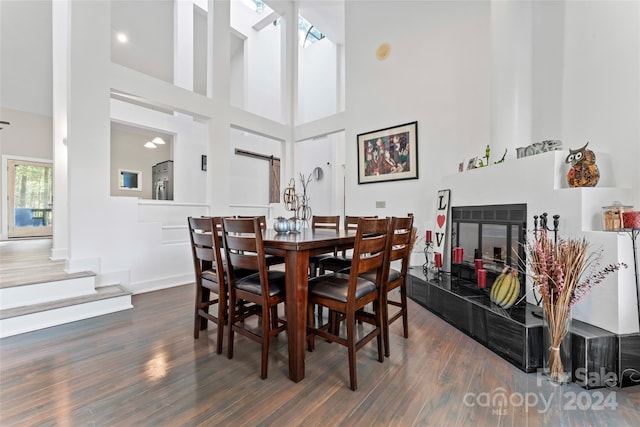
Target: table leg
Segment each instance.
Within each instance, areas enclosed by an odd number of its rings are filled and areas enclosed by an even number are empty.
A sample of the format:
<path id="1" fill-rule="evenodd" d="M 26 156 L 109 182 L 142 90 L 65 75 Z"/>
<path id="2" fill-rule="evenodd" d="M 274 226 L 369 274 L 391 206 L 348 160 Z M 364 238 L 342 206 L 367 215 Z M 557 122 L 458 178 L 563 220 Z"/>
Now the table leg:
<path id="1" fill-rule="evenodd" d="M 309 251 L 287 251 L 285 259 L 286 279 L 286 296 L 287 300 L 286 307 L 287 329 L 289 364 L 289 376 L 292 381 L 298 382 L 304 379 L 305 372 L 304 361 L 306 346 L 307 297 L 308 285 L 308 275 Z"/>

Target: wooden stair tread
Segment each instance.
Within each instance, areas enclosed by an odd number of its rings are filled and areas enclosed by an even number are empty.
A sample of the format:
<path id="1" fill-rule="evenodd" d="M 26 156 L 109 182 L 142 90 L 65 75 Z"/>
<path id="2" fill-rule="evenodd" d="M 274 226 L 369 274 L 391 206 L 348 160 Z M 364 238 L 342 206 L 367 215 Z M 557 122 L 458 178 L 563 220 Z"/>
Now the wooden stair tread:
<path id="1" fill-rule="evenodd" d="M 95 294 L 86 295 L 68 298 L 32 305 L 0 310 L 0 320 L 20 316 L 61 308 L 99 300 L 122 296 L 131 295 L 132 293 L 119 285 L 112 285 L 110 286 L 98 287 Z"/>
<path id="2" fill-rule="evenodd" d="M 40 283 L 53 282 L 86 277 L 95 277 L 96 273 L 89 271 L 84 271 L 72 273 L 67 273 L 63 270 L 55 271 L 48 267 L 38 267 L 27 270 L 22 270 L 19 275 L 15 275 L 12 277 L 8 277 L 3 271 L 0 275 L 0 289 L 9 288 L 19 286 L 31 285 Z"/>

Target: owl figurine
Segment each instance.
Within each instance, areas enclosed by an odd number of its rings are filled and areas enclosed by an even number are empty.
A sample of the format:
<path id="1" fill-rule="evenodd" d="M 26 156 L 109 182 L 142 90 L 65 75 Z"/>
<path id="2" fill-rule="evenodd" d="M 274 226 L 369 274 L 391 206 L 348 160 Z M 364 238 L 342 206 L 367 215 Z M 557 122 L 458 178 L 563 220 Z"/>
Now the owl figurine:
<path id="1" fill-rule="evenodd" d="M 570 187 L 594 187 L 598 182 L 600 176 L 598 168 L 596 164 L 596 157 L 595 153 L 587 148 L 589 141 L 585 146 L 577 150 L 569 149 L 570 152 L 565 161 L 565 163 L 572 165 L 567 175 L 567 182 Z"/>

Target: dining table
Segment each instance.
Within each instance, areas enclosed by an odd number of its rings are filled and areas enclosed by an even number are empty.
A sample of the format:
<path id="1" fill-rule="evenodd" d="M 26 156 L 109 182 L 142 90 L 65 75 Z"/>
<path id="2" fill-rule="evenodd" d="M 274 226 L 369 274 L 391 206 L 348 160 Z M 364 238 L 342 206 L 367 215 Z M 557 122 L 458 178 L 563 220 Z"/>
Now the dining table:
<path id="1" fill-rule="evenodd" d="M 308 277 L 309 273 L 309 257 L 334 252 L 334 249 L 340 250 L 353 248 L 355 240 L 356 232 L 351 230 L 333 230 L 304 228 L 299 232 L 279 233 L 272 229 L 264 230 L 263 241 L 265 253 L 283 257 L 285 261 L 286 291 L 286 312 L 289 370 L 289 377 L 293 382 L 298 382 L 304 379 L 305 373 L 304 363 L 306 347 Z"/>

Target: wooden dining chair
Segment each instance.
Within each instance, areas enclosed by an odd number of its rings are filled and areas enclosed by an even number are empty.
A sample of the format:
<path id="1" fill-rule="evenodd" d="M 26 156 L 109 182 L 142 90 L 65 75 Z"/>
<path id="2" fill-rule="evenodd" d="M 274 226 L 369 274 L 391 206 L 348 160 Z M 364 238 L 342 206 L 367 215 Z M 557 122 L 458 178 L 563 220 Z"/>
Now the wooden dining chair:
<path id="1" fill-rule="evenodd" d="M 319 274 L 322 275 L 328 270 L 334 272 L 350 267 L 351 264 L 352 256 L 348 254 L 347 250 L 343 250 L 341 254 L 324 258 L 319 261 Z M 361 218 L 373 219 L 378 217 L 376 216 L 345 216 L 344 227 L 345 231 L 356 231 L 358 224 L 358 220 Z"/>
<path id="2" fill-rule="evenodd" d="M 389 235 L 387 240 L 386 257 L 382 279 L 381 299 L 382 317 L 382 328 L 385 352 L 385 356 L 389 358 L 390 352 L 389 325 L 402 317 L 403 324 L 403 336 L 408 339 L 408 324 L 407 291 L 406 279 L 412 250 L 415 239 L 415 231 L 413 227 L 413 215 L 406 217 L 392 217 L 390 221 Z M 394 290 L 400 288 L 400 301 L 389 299 L 389 294 Z M 373 280 L 377 279 L 375 272 L 367 272 L 361 275 L 364 279 Z M 359 312 L 357 318 L 362 320 L 368 318 L 369 323 L 373 323 L 371 315 Z M 389 306 L 400 308 L 390 316 Z M 395 265 L 397 269 L 391 267 L 394 262 L 400 265 Z"/>
<path id="3" fill-rule="evenodd" d="M 319 336 L 347 347 L 348 353 L 351 390 L 357 390 L 357 380 L 355 355 L 357 351 L 374 338 L 377 339 L 379 362 L 383 361 L 381 324 L 382 316 L 380 295 L 383 271 L 385 263 L 386 249 L 389 227 L 389 219 L 370 219 L 360 218 L 358 222 L 350 273 L 339 272 L 310 279 L 308 291 L 308 309 L 312 311 L 314 305 L 321 305 L 329 308 L 330 312 L 337 314 L 346 324 L 346 338 L 340 336 L 339 328 L 333 328 L 331 321 L 323 325 L 309 324 L 308 329 L 310 350 L 314 349 L 314 336 Z M 356 311 L 373 302 L 374 311 L 373 315 L 374 323 L 372 330 L 357 341 L 355 319 Z M 361 277 L 361 273 L 376 271 L 376 280 L 372 281 Z"/>
<path id="4" fill-rule="evenodd" d="M 258 218 L 262 231 L 265 231 L 267 228 L 267 221 L 265 215 L 257 215 L 253 216 L 247 215 L 239 215 L 235 218 L 246 219 Z M 283 264 L 285 261 L 283 257 L 277 256 L 270 254 L 266 254 L 265 256 L 268 267 L 276 265 Z"/>
<path id="5" fill-rule="evenodd" d="M 339 231 L 340 223 L 340 215 L 328 216 L 313 215 L 311 225 L 312 230 L 322 230 L 320 229 L 328 230 Z M 336 247 L 334 248 L 333 253 L 325 255 L 313 256 L 309 258 L 310 277 L 316 277 L 320 261 L 324 258 L 335 257 L 338 255 Z"/>
<path id="6" fill-rule="evenodd" d="M 217 324 L 217 344 L 216 351 L 219 355 L 222 351 L 225 319 L 227 315 L 227 295 L 224 264 L 221 254 L 220 243 L 216 226 L 216 222 L 220 225 L 220 218 L 202 217 L 198 218 L 188 217 L 188 222 L 194 266 L 196 291 L 194 329 L 194 338 L 199 338 L 199 331 L 207 329 L 208 320 Z M 210 308 L 217 304 L 217 311 L 215 315 L 210 312 Z M 213 300 L 211 293 L 216 294 Z"/>
<path id="7" fill-rule="evenodd" d="M 257 342 L 262 345 L 261 371 L 261 378 L 265 379 L 267 375 L 269 347 L 270 338 L 278 334 L 286 329 L 286 322 L 277 317 L 277 306 L 285 301 L 285 272 L 275 270 L 268 270 L 264 250 L 262 235 L 262 228 L 258 218 L 223 218 L 222 223 L 223 244 L 229 269 L 229 307 L 234 307 L 229 313 L 229 325 L 227 355 L 229 359 L 233 358 L 234 333 L 237 332 Z M 257 334 L 246 325 L 244 321 L 255 315 L 261 316 L 261 334 Z M 238 279 L 234 273 L 235 268 L 247 269 L 256 271 L 255 273 Z M 236 303 L 240 300 L 253 303 L 256 310 L 251 310 Z"/>

